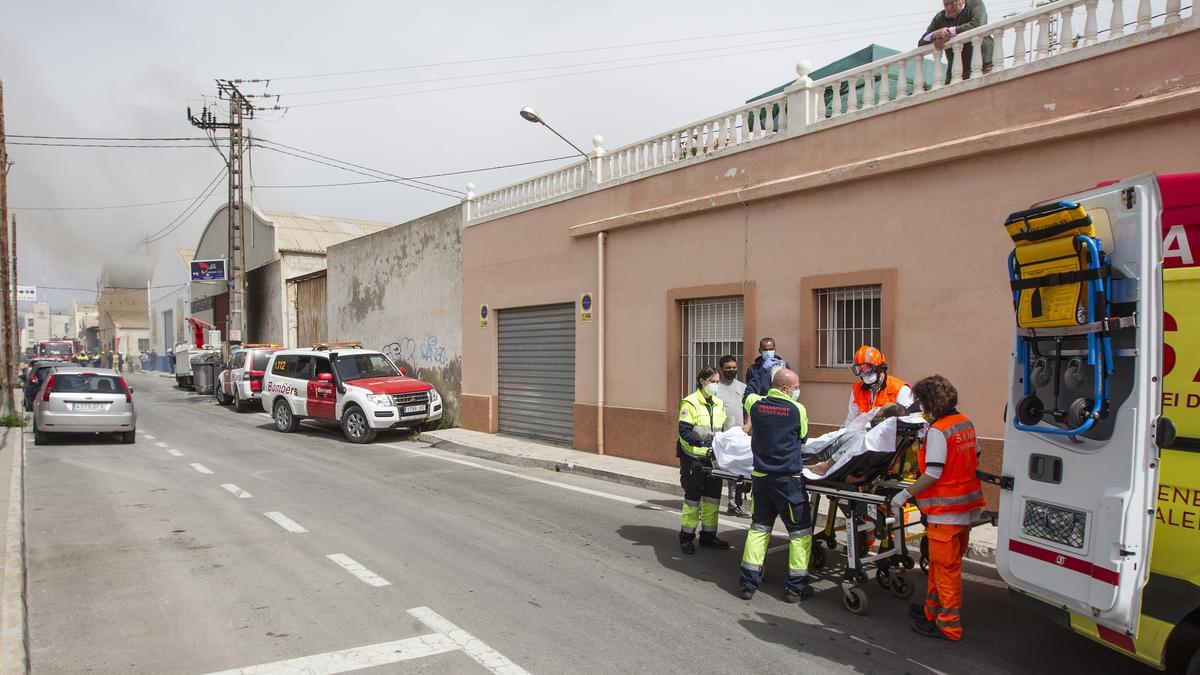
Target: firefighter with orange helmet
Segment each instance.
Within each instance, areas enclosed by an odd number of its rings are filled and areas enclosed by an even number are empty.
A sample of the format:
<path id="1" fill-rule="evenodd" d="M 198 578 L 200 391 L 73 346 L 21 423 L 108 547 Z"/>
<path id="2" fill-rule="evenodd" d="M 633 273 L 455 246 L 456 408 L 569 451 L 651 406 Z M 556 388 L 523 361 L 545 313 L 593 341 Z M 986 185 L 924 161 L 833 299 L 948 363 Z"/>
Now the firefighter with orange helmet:
<path id="1" fill-rule="evenodd" d="M 956 388 L 942 376 L 934 375 L 916 382 L 914 393 L 930 426 L 918 451 L 919 478 L 909 487 L 897 493 L 891 501 L 892 513 L 901 514 L 908 499 L 913 498 L 928 522 L 926 531 L 930 563 L 925 604 L 910 606 L 914 631 L 923 636 L 957 641 L 962 638 L 961 612 L 962 598 L 962 560 L 966 552 L 972 523 L 978 520 L 985 505 L 981 482 L 976 474 L 980 452 L 973 423 L 957 410 L 958 397 Z"/>
<path id="2" fill-rule="evenodd" d="M 861 380 L 853 385 L 848 408 L 848 415 L 843 426 L 847 426 L 859 415 L 896 402 L 906 408 L 911 408 L 915 402 L 912 389 L 906 382 L 888 373 L 888 367 L 883 354 L 878 348 L 863 344 L 856 352 L 850 371 Z"/>

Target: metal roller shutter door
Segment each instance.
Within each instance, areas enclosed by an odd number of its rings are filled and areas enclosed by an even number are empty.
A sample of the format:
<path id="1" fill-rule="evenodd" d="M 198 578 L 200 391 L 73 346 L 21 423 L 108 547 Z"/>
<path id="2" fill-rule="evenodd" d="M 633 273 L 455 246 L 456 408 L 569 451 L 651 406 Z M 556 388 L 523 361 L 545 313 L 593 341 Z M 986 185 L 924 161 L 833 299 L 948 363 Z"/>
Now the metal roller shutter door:
<path id="1" fill-rule="evenodd" d="M 573 440 L 573 420 L 575 356 L 575 304 L 565 304 L 502 310 L 498 312 L 499 348 L 498 370 L 499 392 L 499 432 L 571 444 Z"/>

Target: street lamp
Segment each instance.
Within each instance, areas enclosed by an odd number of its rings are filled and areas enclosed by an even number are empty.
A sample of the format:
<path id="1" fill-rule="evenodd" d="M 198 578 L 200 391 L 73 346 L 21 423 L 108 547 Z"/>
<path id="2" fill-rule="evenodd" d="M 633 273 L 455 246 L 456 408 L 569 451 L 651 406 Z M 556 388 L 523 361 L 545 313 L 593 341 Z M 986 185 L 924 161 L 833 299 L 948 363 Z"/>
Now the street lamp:
<path id="1" fill-rule="evenodd" d="M 586 159 L 590 159 L 589 155 L 553 128 L 542 118 L 538 114 L 532 107 L 526 106 L 519 111 L 520 116 L 524 119 L 532 123 L 537 123 L 544 126 L 569 145 L 577 152 Z"/>

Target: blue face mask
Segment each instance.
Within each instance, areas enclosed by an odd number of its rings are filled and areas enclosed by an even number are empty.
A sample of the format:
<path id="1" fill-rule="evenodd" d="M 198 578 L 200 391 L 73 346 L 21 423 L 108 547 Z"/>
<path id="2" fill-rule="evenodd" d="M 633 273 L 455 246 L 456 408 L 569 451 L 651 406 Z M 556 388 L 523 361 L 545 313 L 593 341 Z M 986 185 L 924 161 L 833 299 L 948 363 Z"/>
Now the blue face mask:
<path id="1" fill-rule="evenodd" d="M 775 356 L 775 350 L 763 350 L 761 353 L 762 358 L 765 360 L 769 360 Z"/>

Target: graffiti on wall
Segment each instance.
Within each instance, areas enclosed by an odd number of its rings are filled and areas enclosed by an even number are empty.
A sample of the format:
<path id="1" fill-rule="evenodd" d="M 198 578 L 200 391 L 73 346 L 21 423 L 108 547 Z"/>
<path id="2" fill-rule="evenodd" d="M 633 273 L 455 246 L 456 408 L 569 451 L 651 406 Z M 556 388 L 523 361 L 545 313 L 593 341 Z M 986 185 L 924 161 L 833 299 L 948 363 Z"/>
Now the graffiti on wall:
<path id="1" fill-rule="evenodd" d="M 405 337 L 398 341 L 387 344 L 382 351 L 394 360 L 414 365 L 423 363 L 443 367 L 448 365 L 447 349 L 440 342 L 439 338 L 435 336 L 427 336 L 424 341 L 419 341 L 411 337 Z"/>

